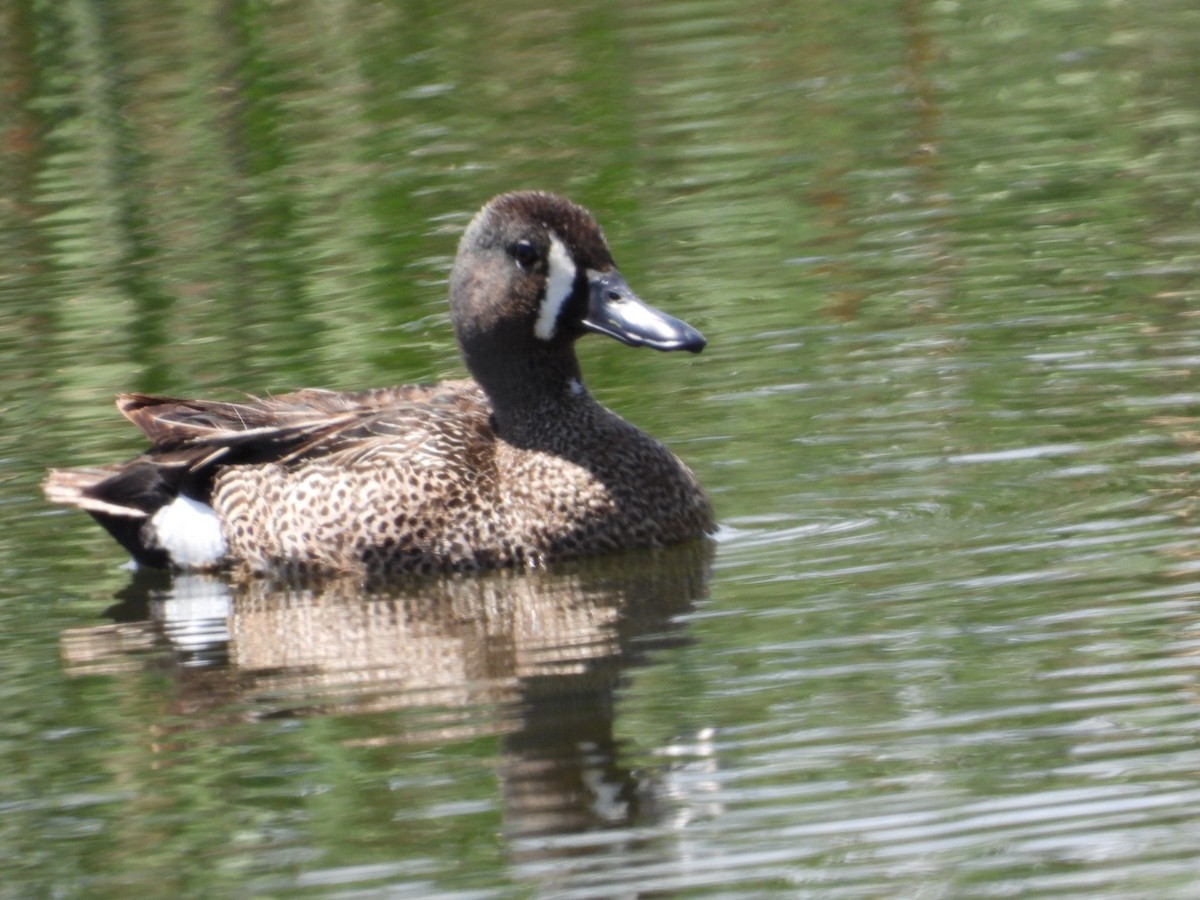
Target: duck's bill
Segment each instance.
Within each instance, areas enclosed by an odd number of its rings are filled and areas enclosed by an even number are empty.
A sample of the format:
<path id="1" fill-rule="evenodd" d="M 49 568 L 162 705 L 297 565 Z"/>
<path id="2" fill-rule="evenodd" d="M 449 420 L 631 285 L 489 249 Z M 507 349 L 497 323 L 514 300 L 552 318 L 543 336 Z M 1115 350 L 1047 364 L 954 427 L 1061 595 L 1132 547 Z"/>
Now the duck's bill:
<path id="1" fill-rule="evenodd" d="M 663 351 L 684 350 L 695 353 L 700 351 L 706 346 L 706 340 L 698 331 L 686 323 L 648 305 L 634 294 L 616 268 L 605 272 L 589 271 L 589 296 L 588 311 L 582 325 L 590 331 L 606 335 L 631 346 L 643 346 Z"/>

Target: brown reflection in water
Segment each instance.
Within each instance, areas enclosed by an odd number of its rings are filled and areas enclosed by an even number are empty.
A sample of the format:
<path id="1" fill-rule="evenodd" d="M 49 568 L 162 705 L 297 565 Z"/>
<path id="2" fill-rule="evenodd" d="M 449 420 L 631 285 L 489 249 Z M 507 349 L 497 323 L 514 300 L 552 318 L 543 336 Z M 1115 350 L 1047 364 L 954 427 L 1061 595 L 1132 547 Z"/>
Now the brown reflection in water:
<path id="1" fill-rule="evenodd" d="M 429 714 L 386 719 L 388 730 L 368 742 L 445 741 L 501 733 L 501 775 L 507 833 L 511 838 L 630 824 L 642 814 L 647 790 L 620 762 L 614 735 L 614 691 L 627 667 L 644 662 L 647 650 L 683 645 L 687 638 L 674 619 L 705 593 L 712 545 L 700 543 L 534 572 L 503 571 L 482 576 L 419 579 L 372 590 L 350 581 L 282 585 L 262 580 L 236 584 L 219 578 L 137 577 L 108 613 L 111 624 L 64 631 L 60 644 L 69 674 L 91 675 L 165 663 L 173 676 L 174 692 L 168 713 L 177 734 L 232 719 L 376 713 L 394 710 L 423 710 Z"/>

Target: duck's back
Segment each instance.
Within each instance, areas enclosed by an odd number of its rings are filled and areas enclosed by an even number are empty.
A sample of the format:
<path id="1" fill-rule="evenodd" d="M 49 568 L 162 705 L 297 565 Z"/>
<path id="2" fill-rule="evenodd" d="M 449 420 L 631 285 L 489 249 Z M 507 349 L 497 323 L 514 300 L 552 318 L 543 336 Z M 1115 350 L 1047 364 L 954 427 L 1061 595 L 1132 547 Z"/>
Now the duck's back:
<path id="1" fill-rule="evenodd" d="M 712 531 L 713 521 L 708 499 L 690 471 L 668 449 L 588 398 L 578 417 L 546 416 L 546 435 L 535 444 L 510 442 L 496 432 L 488 399 L 473 381 L 346 393 L 312 390 L 236 404 L 124 394 L 119 407 L 156 444 L 147 454 L 115 467 L 53 471 L 46 487 L 53 499 L 87 509 L 142 563 L 192 568 L 241 567 L 253 572 L 360 571 L 377 574 L 529 565 L 627 548 L 665 545 Z"/>

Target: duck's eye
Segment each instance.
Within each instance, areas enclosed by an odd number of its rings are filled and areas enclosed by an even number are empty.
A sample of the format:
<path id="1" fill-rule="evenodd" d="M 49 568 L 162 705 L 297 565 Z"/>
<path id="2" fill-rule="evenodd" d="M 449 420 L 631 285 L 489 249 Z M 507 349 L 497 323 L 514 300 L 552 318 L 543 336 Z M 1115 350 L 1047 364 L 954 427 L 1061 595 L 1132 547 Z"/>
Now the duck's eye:
<path id="1" fill-rule="evenodd" d="M 514 243 L 508 248 L 508 252 L 522 269 L 529 270 L 536 264 L 539 259 L 539 254 L 537 249 L 529 240 L 522 240 Z"/>

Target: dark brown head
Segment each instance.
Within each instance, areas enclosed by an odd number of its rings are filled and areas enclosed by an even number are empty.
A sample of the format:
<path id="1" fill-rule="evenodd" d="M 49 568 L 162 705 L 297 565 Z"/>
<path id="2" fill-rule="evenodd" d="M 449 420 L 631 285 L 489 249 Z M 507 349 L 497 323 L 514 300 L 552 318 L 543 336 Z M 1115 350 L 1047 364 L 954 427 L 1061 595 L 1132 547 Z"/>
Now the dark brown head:
<path id="1" fill-rule="evenodd" d="M 515 192 L 494 197 L 473 219 L 462 238 L 450 278 L 450 304 L 456 333 L 469 369 L 497 404 L 519 401 L 521 393 L 562 390 L 579 377 L 573 342 L 588 331 L 607 335 L 629 345 L 699 352 L 706 340 L 693 327 L 645 304 L 633 293 L 617 270 L 601 229 L 587 210 L 561 197 L 543 192 Z"/>

